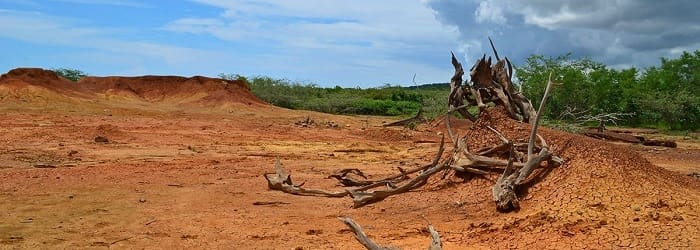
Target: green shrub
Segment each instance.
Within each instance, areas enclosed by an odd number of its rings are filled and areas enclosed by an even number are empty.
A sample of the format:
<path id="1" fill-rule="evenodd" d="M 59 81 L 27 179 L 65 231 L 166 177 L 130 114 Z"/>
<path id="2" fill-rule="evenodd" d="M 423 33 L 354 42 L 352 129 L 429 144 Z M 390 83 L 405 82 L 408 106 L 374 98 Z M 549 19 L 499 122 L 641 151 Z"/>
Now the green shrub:
<path id="1" fill-rule="evenodd" d="M 75 82 L 79 80 L 81 78 L 88 75 L 84 72 L 76 69 L 64 68 L 58 68 L 56 69 L 52 69 L 53 72 L 62 77 Z"/>

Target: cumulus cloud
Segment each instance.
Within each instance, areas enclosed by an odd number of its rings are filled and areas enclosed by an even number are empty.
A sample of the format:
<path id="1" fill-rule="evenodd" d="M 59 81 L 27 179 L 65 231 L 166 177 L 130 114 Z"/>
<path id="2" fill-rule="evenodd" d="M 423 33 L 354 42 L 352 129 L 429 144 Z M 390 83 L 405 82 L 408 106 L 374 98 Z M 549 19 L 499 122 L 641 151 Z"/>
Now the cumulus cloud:
<path id="1" fill-rule="evenodd" d="M 90 27 L 76 24 L 74 19 L 60 17 L 48 15 L 38 12 L 7 10 L 0 9 L 0 38 L 5 38 L 43 45 L 62 46 L 69 48 L 78 48 L 84 51 L 89 50 L 98 55 L 110 55 L 114 58 L 128 57 L 128 64 L 143 64 L 155 62 L 162 63 L 175 67 L 182 65 L 190 65 L 202 58 L 213 58 L 217 57 L 217 52 L 152 42 L 126 39 L 113 37 L 119 31 L 100 27 Z M 85 60 L 95 60 L 86 55 Z M 130 72 L 127 74 L 134 74 L 143 72 Z M 124 68 L 130 65 L 119 65 Z"/>
<path id="2" fill-rule="evenodd" d="M 636 0 L 620 0 L 616 1 L 602 0 L 581 1 L 573 0 L 510 1 L 502 0 L 467 1 L 451 0 L 432 0 L 427 3 L 435 10 L 438 17 L 444 24 L 457 26 L 460 33 L 460 41 L 465 44 L 478 44 L 480 48 L 488 36 L 493 36 L 501 49 L 518 61 L 533 53 L 551 55 L 555 55 L 572 52 L 577 56 L 590 56 L 607 64 L 645 66 L 657 63 L 659 57 L 673 57 L 680 51 L 700 49 L 700 16 L 695 13 L 700 7 L 700 2 L 692 0 L 666 1 Z M 479 54 L 467 54 L 466 57 L 475 57 Z"/>
<path id="3" fill-rule="evenodd" d="M 194 0 L 196 2 L 222 9 L 220 15 L 203 17 L 191 16 L 172 21 L 163 27 L 167 30 L 181 33 L 206 34 L 240 45 L 259 49 L 260 58 L 271 56 L 291 59 L 285 62 L 297 65 L 287 74 L 301 77 L 324 74 L 316 78 L 323 82 L 356 82 L 365 85 L 375 85 L 391 82 L 409 82 L 415 72 L 419 81 L 444 81 L 450 76 L 449 51 L 457 46 L 457 32 L 453 26 L 445 26 L 436 20 L 433 11 L 420 1 L 391 0 L 385 1 L 362 0 L 358 1 L 294 0 L 281 1 L 271 0 Z M 353 80 L 333 78 L 349 73 Z M 314 66 L 302 67 L 297 63 L 302 61 Z"/>
<path id="4" fill-rule="evenodd" d="M 506 20 L 503 14 L 503 12 L 500 6 L 496 5 L 490 1 L 481 1 L 479 5 L 475 11 L 475 19 L 477 23 L 492 22 L 498 24 L 505 24 Z"/>

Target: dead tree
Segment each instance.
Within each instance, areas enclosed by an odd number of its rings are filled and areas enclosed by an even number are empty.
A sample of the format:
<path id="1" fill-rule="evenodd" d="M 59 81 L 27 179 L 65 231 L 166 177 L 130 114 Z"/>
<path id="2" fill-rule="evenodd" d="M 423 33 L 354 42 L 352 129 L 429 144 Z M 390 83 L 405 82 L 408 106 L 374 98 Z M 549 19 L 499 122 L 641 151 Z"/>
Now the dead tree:
<path id="1" fill-rule="evenodd" d="M 591 114 L 591 110 L 578 110 L 577 108 L 567 107 L 563 113 L 559 117 L 560 120 L 566 119 L 577 125 L 581 126 L 586 123 L 593 122 L 597 122 L 597 131 L 601 133 L 606 129 L 606 125 L 611 123 L 615 125 L 620 121 L 635 115 L 635 113 L 627 113 L 615 112 L 607 113 Z"/>
<path id="2" fill-rule="evenodd" d="M 430 164 L 407 170 L 399 169 L 399 173 L 380 179 L 370 180 L 358 169 L 342 169 L 329 176 L 338 180 L 344 189 L 337 191 L 329 191 L 305 188 L 292 182 L 290 175 L 283 170 L 278 160 L 275 166 L 275 173 L 264 174 L 269 188 L 297 195 L 306 195 L 330 197 L 352 197 L 354 209 L 380 201 L 389 197 L 422 187 L 430 177 L 440 172 L 453 171 L 468 175 L 488 177 L 500 174 L 492 188 L 492 194 L 497 210 L 503 212 L 519 208 L 518 191 L 533 180 L 532 176 L 538 168 L 550 168 L 563 164 L 564 160 L 554 154 L 554 150 L 543 137 L 537 134 L 540 117 L 553 83 L 550 76 L 539 108 L 536 112 L 530 101 L 517 90 L 512 82 L 512 66 L 508 58 L 500 59 L 494 47 L 497 62 L 492 65 L 490 57 L 482 56 L 470 70 L 470 81 L 466 85 L 462 79 L 464 72 L 461 64 L 453 54 L 451 58 L 455 71 L 450 84 L 451 89 L 448 99 L 449 108 L 445 120 L 448 134 L 453 146 L 450 152 L 445 153 L 445 140 L 443 136 L 437 153 Z M 457 112 L 464 118 L 476 121 L 483 112 L 489 112 L 490 106 L 502 106 L 510 118 L 518 121 L 530 123 L 531 129 L 528 138 L 506 138 L 501 132 L 491 127 L 487 127 L 501 142 L 495 145 L 471 152 L 466 138 L 456 134 L 451 125 L 452 113 Z M 384 249 L 369 240 L 365 245 L 370 249 Z M 356 233 L 362 229 L 353 225 L 349 220 L 342 219 Z M 473 114 L 469 112 L 469 107 L 476 107 L 479 113 Z M 368 238 L 363 234 L 357 234 L 359 240 Z"/>
<path id="3" fill-rule="evenodd" d="M 530 175 L 541 166 L 550 167 L 562 164 L 564 160 L 555 156 L 544 138 L 537 134 L 540 115 L 552 87 L 551 74 L 537 113 L 533 108 L 530 101 L 517 91 L 511 80 L 513 69 L 508 58 L 500 59 L 494 47 L 497 63 L 492 65 L 491 58 L 481 57 L 470 70 L 470 84 L 464 84 L 462 77 L 464 72 L 461 64 L 453 54 L 451 59 L 455 72 L 451 80 L 451 91 L 449 95 L 449 108 L 445 123 L 453 148 L 447 156 L 443 157 L 444 147 L 444 135 L 434 160 L 429 164 L 409 170 L 399 169 L 400 173 L 382 179 L 370 180 L 358 169 L 342 169 L 329 176 L 338 180 L 346 189 L 336 191 L 307 189 L 293 183 L 289 174 L 284 171 L 278 159 L 275 168 L 275 173 L 264 174 L 270 189 L 283 191 L 291 194 L 332 197 L 341 197 L 350 196 L 353 201 L 353 207 L 357 208 L 386 199 L 391 196 L 409 191 L 423 186 L 431 176 L 444 170 L 451 170 L 468 174 L 486 176 L 500 172 L 501 174 L 492 188 L 494 200 L 498 211 L 506 211 L 519 207 L 517 193 L 518 188 L 529 180 Z M 469 107 L 478 107 L 479 113 L 483 112 L 490 106 L 503 106 L 510 118 L 531 123 L 531 132 L 528 138 L 507 139 L 496 129 L 488 128 L 501 140 L 500 144 L 472 152 L 467 144 L 467 138 L 456 135 L 450 123 L 452 113 L 457 112 L 467 119 L 474 120 L 478 119 L 478 114 L 472 114 L 468 111 Z"/>
<path id="4" fill-rule="evenodd" d="M 516 91 L 515 87 L 512 81 L 513 69 L 511 62 L 507 57 L 500 59 L 496 50 L 490 38 L 489 37 L 496 59 L 496 63 L 492 65 L 491 57 L 485 55 L 474 64 L 470 70 L 470 80 L 467 85 L 462 83 L 462 77 L 464 73 L 462 66 L 452 53 L 452 62 L 455 72 L 450 82 L 451 91 L 449 97 L 450 110 L 465 105 L 478 107 L 480 111 L 488 107 L 488 103 L 493 103 L 504 107 L 510 117 L 517 120 L 526 122 L 531 121 L 535 114 L 534 108 L 531 103 L 520 91 Z M 463 117 L 475 121 L 477 116 L 470 114 L 466 109 L 459 109 L 458 111 Z"/>

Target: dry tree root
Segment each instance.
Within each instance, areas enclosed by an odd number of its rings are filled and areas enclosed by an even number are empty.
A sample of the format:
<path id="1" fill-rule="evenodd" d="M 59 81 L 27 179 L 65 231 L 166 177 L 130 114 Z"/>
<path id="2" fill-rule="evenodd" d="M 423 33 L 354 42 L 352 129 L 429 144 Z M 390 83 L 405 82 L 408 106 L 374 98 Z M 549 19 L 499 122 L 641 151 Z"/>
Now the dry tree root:
<path id="1" fill-rule="evenodd" d="M 345 186 L 359 186 L 352 189 L 346 189 L 342 191 L 330 191 L 314 189 L 306 189 L 293 183 L 290 175 L 283 170 L 279 159 L 276 160 L 275 169 L 275 173 L 265 173 L 264 176 L 268 183 L 268 188 L 272 190 L 276 190 L 291 194 L 307 196 L 336 197 L 343 197 L 348 195 L 352 197 L 354 203 L 353 207 L 358 208 L 376 202 L 383 200 L 390 196 L 406 192 L 423 186 L 431 176 L 443 170 L 448 166 L 443 163 L 439 163 L 444 149 L 444 138 L 443 136 L 437 155 L 431 164 L 400 173 L 380 180 L 371 181 L 357 180 L 348 176 L 351 172 L 364 178 L 364 174 L 358 169 L 343 169 L 329 176 L 339 180 Z M 408 175 L 415 172 L 422 172 L 414 178 L 409 178 Z M 370 190 L 376 188 L 386 186 L 384 190 Z"/>
<path id="2" fill-rule="evenodd" d="M 545 140 L 536 133 L 539 125 L 540 114 L 553 84 L 550 77 L 537 113 L 529 100 L 519 92 L 515 92 L 515 88 L 511 80 L 512 76 L 512 66 L 507 58 L 500 60 L 491 40 L 489 38 L 498 62 L 492 66 L 490 56 L 487 60 L 485 55 L 470 69 L 471 85 L 462 86 L 461 80 L 463 70 L 461 65 L 452 53 L 452 63 L 455 69 L 451 84 L 451 91 L 449 103 L 450 107 L 446 119 L 446 127 L 455 147 L 452 159 L 451 168 L 456 171 L 485 176 L 494 170 L 503 169 L 503 173 L 492 188 L 493 196 L 498 211 L 506 211 L 519 208 L 519 202 L 516 192 L 519 186 L 525 182 L 535 169 L 545 162 L 548 167 L 563 164 L 563 159 L 553 156 Z M 480 112 L 484 111 L 490 102 L 504 107 L 509 116 L 513 119 L 531 123 L 532 129 L 527 143 L 526 152 L 521 152 L 523 145 L 513 143 L 507 139 L 498 131 L 489 127 L 501 140 L 501 144 L 488 148 L 480 150 L 475 154 L 470 152 L 465 138 L 459 138 L 452 130 L 450 123 L 451 113 L 456 111 L 463 114 L 470 105 L 478 107 Z M 508 159 L 498 158 L 507 153 Z M 539 147 L 534 143 L 537 138 L 540 142 Z M 535 149 L 540 151 L 535 157 Z M 508 65 L 508 71 L 504 68 Z M 462 115 L 466 118 L 472 118 Z"/>
<path id="3" fill-rule="evenodd" d="M 298 195 L 305 195 L 329 197 L 352 196 L 354 208 L 381 201 L 391 196 L 419 188 L 427 183 L 430 177 L 444 170 L 449 170 L 486 178 L 497 173 L 502 173 L 492 188 L 493 197 L 498 211 L 508 211 L 519 207 L 517 192 L 519 188 L 529 181 L 534 170 L 542 166 L 549 168 L 563 164 L 563 160 L 553 154 L 544 138 L 537 134 L 540 115 L 552 87 L 551 74 L 537 113 L 529 100 L 516 91 L 512 80 L 512 67 L 508 58 L 500 59 L 494 47 L 497 62 L 492 66 L 490 58 L 482 57 L 470 70 L 470 84 L 465 84 L 462 79 L 464 71 L 460 63 L 452 53 L 452 61 L 455 71 L 450 83 L 451 91 L 448 98 L 449 107 L 445 123 L 453 148 L 448 157 L 443 158 L 444 146 L 444 135 L 434 160 L 430 164 L 408 170 L 399 169 L 400 173 L 377 180 L 369 180 L 363 172 L 358 169 L 341 169 L 327 177 L 337 179 L 345 189 L 341 191 L 333 191 L 306 189 L 292 183 L 291 177 L 282 168 L 278 160 L 275 167 L 275 173 L 264 174 L 270 189 Z M 531 123 L 532 129 L 526 144 L 522 139 L 515 142 L 506 138 L 494 128 L 488 127 L 501 140 L 501 144 L 471 152 L 466 137 L 460 138 L 453 130 L 450 123 L 452 113 L 456 112 L 467 119 L 476 120 L 476 116 L 468 111 L 469 106 L 478 107 L 479 113 L 484 112 L 488 106 L 503 106 L 510 117 L 516 120 Z M 408 176 L 415 173 L 419 173 L 413 177 Z M 420 112 L 414 118 L 420 117 Z"/>
<path id="4" fill-rule="evenodd" d="M 398 248 L 382 246 L 376 243 L 366 235 L 360 225 L 355 222 L 352 218 L 348 217 L 338 217 L 355 235 L 355 237 L 366 249 L 371 250 L 393 250 Z M 428 248 L 430 250 L 442 250 L 442 244 L 439 233 L 435 229 L 432 224 L 428 223 L 428 230 L 431 236 L 431 243 Z"/>
<path id="5" fill-rule="evenodd" d="M 348 195 L 347 191 L 331 192 L 322 190 L 308 189 L 302 188 L 303 184 L 297 185 L 292 182 L 291 175 L 286 173 L 282 167 L 282 166 L 278 157 L 275 164 L 275 173 L 265 173 L 264 176 L 268 183 L 268 188 L 272 190 L 278 190 L 283 192 L 297 195 L 310 196 L 333 197 L 343 197 Z"/>
<path id="6" fill-rule="evenodd" d="M 432 162 L 426 165 L 407 170 L 399 169 L 400 173 L 380 179 L 371 180 L 359 169 L 341 169 L 327 177 L 337 179 L 345 189 L 338 191 L 330 191 L 304 188 L 292 182 L 291 176 L 283 169 L 278 158 L 275 165 L 275 172 L 263 174 L 270 189 L 297 195 L 329 197 L 341 197 L 350 196 L 353 200 L 353 207 L 357 208 L 383 200 L 388 197 L 419 188 L 426 184 L 429 178 L 437 173 L 453 171 L 486 178 L 500 173 L 492 188 L 492 194 L 497 210 L 503 212 L 519 208 L 518 191 L 538 179 L 531 177 L 536 169 L 543 167 L 547 169 L 564 164 L 564 160 L 555 155 L 545 139 L 537 134 L 541 113 L 553 84 L 550 76 L 539 108 L 536 112 L 531 103 L 511 81 L 513 70 L 508 58 L 500 59 L 490 39 L 496 58 L 496 63 L 492 65 L 490 57 L 483 56 L 469 71 L 471 79 L 466 84 L 462 79 L 464 72 L 461 64 L 453 54 L 451 58 L 455 71 L 450 83 L 451 90 L 448 99 L 448 109 L 445 122 L 448 134 L 453 146 L 452 151 L 443 158 L 445 137 L 443 136 L 438 150 Z M 464 118 L 474 121 L 491 106 L 503 106 L 509 117 L 518 121 L 529 122 L 532 128 L 528 138 L 509 139 L 492 127 L 487 127 L 501 140 L 499 144 L 471 152 L 466 137 L 461 137 L 453 131 L 450 121 L 453 113 L 457 112 Z M 368 249 L 391 249 L 377 244 L 367 237 L 360 226 L 348 217 L 342 217 L 341 220 L 356 234 L 356 238 Z M 429 222 L 428 230 L 432 238 L 432 243 L 429 249 L 442 249 L 439 235 Z M 387 126 L 411 122 L 421 118 L 421 111 L 416 116 Z M 479 110 L 477 114 L 470 113 L 469 107 L 475 107 Z"/>
<path id="7" fill-rule="evenodd" d="M 424 185 L 431 176 L 443 170 L 448 166 L 444 163 L 438 163 L 444 150 L 444 135 L 441 140 L 440 146 L 435 158 L 431 164 L 426 166 L 422 173 L 417 176 L 398 186 L 394 183 L 395 188 L 388 185 L 385 190 L 366 191 L 361 189 L 352 190 L 348 191 L 353 198 L 353 207 L 356 208 L 369 204 L 383 200 L 390 196 L 402 193 L 415 189 Z"/>
<path id="8" fill-rule="evenodd" d="M 364 232 L 360 225 L 355 222 L 352 218 L 348 217 L 339 217 L 340 220 L 355 234 L 355 238 L 368 250 L 393 250 L 398 248 L 390 247 L 385 247 L 380 245 L 376 243 L 367 236 Z"/>
<path id="9" fill-rule="evenodd" d="M 501 173 L 491 189 L 497 211 L 505 212 L 519 208 L 518 191 L 538 179 L 530 176 L 540 167 L 548 169 L 564 164 L 564 160 L 554 154 L 544 138 L 537 134 L 541 113 L 553 84 L 550 76 L 539 108 L 536 112 L 530 101 L 517 90 L 511 80 L 513 71 L 509 58 L 500 59 L 489 37 L 496 59 L 496 63 L 492 65 L 490 57 L 482 56 L 470 70 L 470 82 L 464 83 L 462 79 L 464 72 L 461 64 L 453 54 L 451 58 L 455 71 L 450 83 L 451 90 L 448 99 L 448 109 L 445 122 L 448 134 L 453 146 L 452 152 L 443 157 L 445 139 L 443 134 L 439 148 L 433 161 L 429 164 L 409 170 L 399 169 L 400 173 L 376 180 L 369 180 L 365 174 L 358 169 L 341 169 L 327 177 L 337 179 L 345 189 L 340 191 L 330 191 L 314 189 L 307 189 L 293 183 L 290 175 L 283 170 L 279 158 L 275 163 L 275 172 L 263 174 L 270 189 L 297 195 L 329 197 L 352 197 L 354 209 L 380 201 L 389 197 L 422 187 L 432 175 L 444 171 L 443 179 L 451 170 L 468 175 L 480 176 L 490 180 L 490 176 Z M 452 114 L 456 112 L 466 119 L 476 121 L 480 114 L 487 111 L 488 106 L 503 106 L 510 118 L 531 124 L 532 129 L 527 139 L 519 138 L 515 140 L 509 139 L 492 127 L 487 127 L 502 141 L 497 145 L 470 152 L 467 138 L 457 135 L 450 124 Z M 367 237 L 360 226 L 348 217 L 340 217 L 342 221 L 355 233 L 357 239 L 368 249 L 393 249 L 378 245 Z M 428 229 L 433 239 L 429 249 L 441 249 L 440 236 L 428 221 Z M 421 111 L 415 117 L 396 123 L 411 122 L 421 117 Z M 469 107 L 478 107 L 478 114 L 469 113 Z M 419 173 L 410 178 L 413 173 Z"/>

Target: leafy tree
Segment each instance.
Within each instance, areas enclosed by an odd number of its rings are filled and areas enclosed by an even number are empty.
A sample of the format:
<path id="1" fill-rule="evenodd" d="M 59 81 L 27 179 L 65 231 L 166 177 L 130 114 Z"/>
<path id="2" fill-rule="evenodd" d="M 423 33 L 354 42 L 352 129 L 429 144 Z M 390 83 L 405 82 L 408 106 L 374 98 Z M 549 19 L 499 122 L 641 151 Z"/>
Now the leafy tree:
<path id="1" fill-rule="evenodd" d="M 700 129 L 700 51 L 684 52 L 678 59 L 671 59 L 661 58 L 661 66 L 648 68 L 641 77 L 639 81 L 640 83 L 639 90 L 636 97 L 642 112 L 641 123 L 647 123 L 666 128 L 678 130 L 693 130 Z"/>
<path id="2" fill-rule="evenodd" d="M 81 78 L 88 75 L 84 72 L 76 69 L 64 68 L 58 68 L 56 69 L 52 69 L 52 71 L 53 71 L 60 76 L 72 81 L 77 81 Z"/>
<path id="3" fill-rule="evenodd" d="M 543 114 L 549 118 L 559 117 L 568 109 L 585 110 L 593 108 L 603 110 L 612 109 L 607 106 L 607 101 L 599 105 L 594 105 L 597 101 L 601 101 L 602 97 L 608 94 L 609 88 L 605 87 L 612 84 L 609 80 L 611 71 L 601 64 L 588 59 L 575 60 L 571 59 L 571 54 L 566 54 L 558 57 L 547 57 L 540 55 L 534 55 L 528 58 L 524 66 L 517 68 L 517 74 L 519 81 L 523 86 L 524 94 L 532 101 L 534 106 L 537 107 L 542 96 L 550 73 L 552 74 L 552 81 L 562 84 L 550 94 L 548 107 Z"/>
<path id="4" fill-rule="evenodd" d="M 662 58 L 660 66 L 647 68 L 641 71 L 634 68 L 618 70 L 608 68 L 604 65 L 588 59 L 572 59 L 570 54 L 554 57 L 547 57 L 540 55 L 534 55 L 528 58 L 522 67 L 517 68 L 517 75 L 525 93 L 537 106 L 550 72 L 554 81 L 561 84 L 551 95 L 550 104 L 544 112 L 545 117 L 551 119 L 561 118 L 568 108 L 580 111 L 587 110 L 591 113 L 631 113 L 635 114 L 623 123 L 627 125 L 644 126 L 678 130 L 694 130 L 700 128 L 700 71 L 700 51 L 685 52 L 677 59 Z"/>

